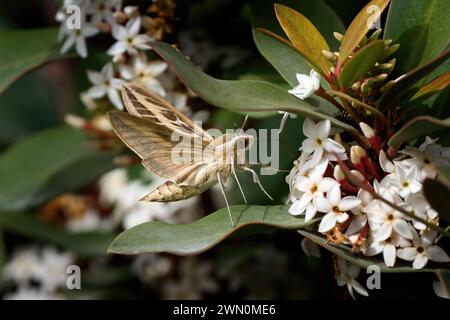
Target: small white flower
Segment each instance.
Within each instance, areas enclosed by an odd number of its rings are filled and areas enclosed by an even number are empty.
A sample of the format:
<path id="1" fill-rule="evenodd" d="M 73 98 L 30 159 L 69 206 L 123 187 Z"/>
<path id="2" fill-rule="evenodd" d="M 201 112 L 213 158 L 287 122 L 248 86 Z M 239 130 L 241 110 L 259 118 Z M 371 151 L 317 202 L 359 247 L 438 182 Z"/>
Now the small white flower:
<path id="1" fill-rule="evenodd" d="M 450 258 L 444 250 L 438 246 L 433 244 L 437 236 L 437 232 L 433 230 L 425 231 L 420 237 L 417 232 L 413 230 L 414 235 L 413 238 L 413 246 L 411 247 L 400 249 L 398 250 L 397 255 L 400 258 L 407 261 L 413 261 L 413 269 L 421 269 L 426 266 L 428 260 L 435 262 L 450 262 Z"/>
<path id="2" fill-rule="evenodd" d="M 409 194 L 414 193 L 420 191 L 422 187 L 419 181 L 419 176 L 417 168 L 413 166 L 408 169 L 401 165 L 396 164 L 396 185 L 399 194 L 402 198 L 406 198 Z"/>
<path id="3" fill-rule="evenodd" d="M 20 285 L 25 284 L 32 278 L 37 278 L 40 273 L 41 275 L 41 264 L 38 249 L 34 247 L 20 249 L 14 252 L 10 260 L 5 264 L 3 272 L 4 279 L 7 281 L 14 281 Z"/>
<path id="4" fill-rule="evenodd" d="M 428 202 L 425 198 L 422 192 L 418 192 L 408 196 L 405 201 L 405 203 L 401 206 L 415 215 L 431 223 L 436 223 L 436 218 L 438 217 L 438 213 L 434 210 L 433 210 Z M 420 222 L 415 219 L 412 219 L 413 226 L 418 230 L 422 231 L 427 229 L 426 225 Z"/>
<path id="5" fill-rule="evenodd" d="M 316 206 L 314 203 L 315 199 L 327 192 L 334 186 L 338 185 L 337 181 L 331 178 L 323 178 L 323 172 L 324 172 L 329 161 L 323 160 L 324 165 L 319 165 L 317 170 L 313 170 L 306 176 L 297 176 L 295 184 L 296 189 L 301 192 L 301 196 L 298 200 L 294 201 L 289 210 L 290 214 L 297 215 L 305 213 L 305 221 L 309 221 L 314 218 L 317 211 Z"/>
<path id="6" fill-rule="evenodd" d="M 140 29 L 141 21 L 140 16 L 127 22 L 126 26 L 117 25 L 113 25 L 112 32 L 113 37 L 118 41 L 110 47 L 107 52 L 109 55 L 116 56 L 127 52 L 131 55 L 135 55 L 138 53 L 138 49 L 142 50 L 146 50 L 152 48 L 147 44 L 154 39 L 144 34 L 138 34 Z"/>
<path id="7" fill-rule="evenodd" d="M 94 84 L 86 93 L 86 96 L 91 97 L 89 98 L 97 99 L 107 95 L 109 99 L 116 108 L 122 110 L 123 106 L 120 96 L 118 92 L 124 82 L 122 79 L 114 78 L 112 63 L 108 63 L 102 68 L 101 72 L 99 72 L 88 70 L 87 72 L 89 80 Z"/>
<path id="8" fill-rule="evenodd" d="M 326 214 L 321 220 L 318 231 L 323 233 L 328 231 L 335 227 L 336 223 L 341 223 L 346 221 L 349 217 L 347 212 L 353 209 L 361 204 L 361 200 L 353 196 L 349 196 L 342 198 L 341 193 L 340 186 L 338 185 L 331 188 L 331 190 L 327 193 L 327 197 L 317 197 L 315 202 L 317 210 Z"/>
<path id="9" fill-rule="evenodd" d="M 385 264 L 388 267 L 393 267 L 396 261 L 397 247 L 407 247 L 411 243 L 401 236 L 394 232 L 387 239 L 381 240 L 374 239 L 367 248 L 364 254 L 367 256 L 373 256 L 378 254 L 382 252 Z"/>
<path id="10" fill-rule="evenodd" d="M 370 193 L 363 189 L 358 190 L 357 198 L 361 200 L 361 204 L 350 211 L 355 215 L 352 218 L 351 222 L 347 229 L 345 234 L 348 236 L 358 233 L 365 226 L 367 222 L 367 216 L 365 212 L 367 205 L 373 201 L 373 198 Z"/>
<path id="11" fill-rule="evenodd" d="M 361 295 L 368 296 L 368 292 L 356 279 L 360 273 L 361 268 L 355 265 L 348 262 L 338 256 L 337 261 L 337 271 L 336 278 L 338 286 L 346 286 L 352 298 L 356 300 L 353 290 L 354 290 Z"/>
<path id="12" fill-rule="evenodd" d="M 88 23 L 82 21 L 81 29 L 75 29 L 71 30 L 67 29 L 64 29 L 64 33 L 67 37 L 62 46 L 61 51 L 62 54 L 66 53 L 69 49 L 75 45 L 76 52 L 83 58 L 86 58 L 88 54 L 86 43 L 86 39 L 93 36 L 98 33 L 98 29 L 92 25 Z"/>
<path id="13" fill-rule="evenodd" d="M 437 165 L 444 165 L 448 164 L 448 161 L 442 157 L 442 153 L 443 149 L 441 145 L 434 143 L 437 141 L 426 136 L 426 139 L 424 143 L 420 145 L 418 149 L 416 148 L 407 147 L 402 153 L 406 154 L 412 157 L 411 162 L 415 167 L 419 170 L 421 179 L 430 178 L 435 178 L 437 173 L 436 168 Z"/>
<path id="14" fill-rule="evenodd" d="M 41 261 L 42 265 L 40 277 L 42 284 L 43 288 L 51 292 L 55 291 L 58 288 L 66 287 L 67 275 L 66 271 L 68 266 L 72 265 L 74 261 L 74 257 L 71 253 L 65 252 L 59 252 L 55 249 L 51 247 L 45 247 L 42 252 Z"/>
<path id="15" fill-rule="evenodd" d="M 310 75 L 303 74 L 297 73 L 296 77 L 299 84 L 295 87 L 289 91 L 289 93 L 303 100 L 309 97 L 316 91 L 320 88 L 320 83 L 321 77 L 318 73 L 311 69 Z"/>
<path id="16" fill-rule="evenodd" d="M 116 22 L 113 15 L 114 12 L 119 10 L 121 6 L 121 0 L 94 0 L 87 9 L 87 13 L 91 14 L 91 21 L 94 25 L 103 21 L 104 21 L 112 25 Z"/>
<path id="17" fill-rule="evenodd" d="M 330 133 L 331 125 L 330 120 L 324 120 L 316 124 L 310 119 L 306 118 L 303 123 L 303 132 L 307 139 L 303 140 L 302 147 L 302 151 L 313 154 L 310 165 L 315 166 L 320 160 L 326 151 L 332 154 L 336 153 L 339 154 L 345 153 L 344 147 L 335 141 L 328 137 Z"/>
<path id="18" fill-rule="evenodd" d="M 368 219 L 369 225 L 374 234 L 375 241 L 383 241 L 392 236 L 394 230 L 407 239 L 412 239 L 413 234 L 412 234 L 410 225 L 405 221 L 410 219 L 406 217 L 401 213 L 397 211 L 390 206 L 378 200 L 374 200 L 366 206 L 366 211 L 368 215 Z M 381 195 L 385 199 L 393 203 L 397 203 L 402 200 L 397 198 L 388 191 L 382 187 L 378 187 L 380 190 L 376 192 Z"/>
<path id="19" fill-rule="evenodd" d="M 144 86 L 162 96 L 166 96 L 166 92 L 160 81 L 156 78 L 160 75 L 167 69 L 167 64 L 163 61 L 157 61 L 147 62 L 147 60 L 139 57 L 136 57 L 133 62 L 133 66 L 123 65 L 120 68 L 120 72 L 123 79 L 129 80 L 133 80 L 139 83 L 144 85 Z"/>

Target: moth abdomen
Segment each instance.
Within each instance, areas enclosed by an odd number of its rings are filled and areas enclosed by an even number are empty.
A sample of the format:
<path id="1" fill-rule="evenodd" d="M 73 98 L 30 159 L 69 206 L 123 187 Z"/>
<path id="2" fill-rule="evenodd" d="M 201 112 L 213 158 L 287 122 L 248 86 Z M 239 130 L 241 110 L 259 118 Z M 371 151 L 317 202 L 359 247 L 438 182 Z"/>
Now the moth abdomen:
<path id="1" fill-rule="evenodd" d="M 201 193 L 202 191 L 194 187 L 188 186 L 181 186 L 171 181 L 168 181 L 161 185 L 141 199 L 141 201 L 156 202 L 167 202 L 183 200 L 190 198 Z"/>

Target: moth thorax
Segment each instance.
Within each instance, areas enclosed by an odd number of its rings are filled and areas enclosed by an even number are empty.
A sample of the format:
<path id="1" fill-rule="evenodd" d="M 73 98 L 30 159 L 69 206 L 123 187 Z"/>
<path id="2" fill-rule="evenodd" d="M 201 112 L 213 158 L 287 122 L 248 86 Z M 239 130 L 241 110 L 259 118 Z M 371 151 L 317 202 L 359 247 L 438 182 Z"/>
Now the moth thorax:
<path id="1" fill-rule="evenodd" d="M 238 134 L 224 134 L 223 137 L 223 143 L 218 145 L 215 149 L 216 156 L 224 159 L 228 160 L 232 157 L 235 161 L 238 159 L 245 161 L 245 152 L 252 144 L 254 140 L 254 137 L 250 135 Z"/>

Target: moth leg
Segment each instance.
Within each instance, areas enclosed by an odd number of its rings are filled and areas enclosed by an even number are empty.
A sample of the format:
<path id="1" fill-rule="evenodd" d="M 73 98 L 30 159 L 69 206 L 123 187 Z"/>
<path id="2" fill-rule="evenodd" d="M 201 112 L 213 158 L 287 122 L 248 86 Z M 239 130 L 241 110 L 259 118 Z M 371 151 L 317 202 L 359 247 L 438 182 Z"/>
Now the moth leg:
<path id="1" fill-rule="evenodd" d="M 258 176 L 254 170 L 250 168 L 243 166 L 242 169 L 251 173 L 252 173 L 253 177 L 254 183 L 258 184 L 258 185 L 263 192 L 264 192 L 267 197 L 273 201 L 273 199 L 263 187 L 260 181 Z"/>
<path id="2" fill-rule="evenodd" d="M 244 193 L 241 185 L 239 181 L 235 170 L 234 160 L 231 156 L 231 170 L 234 177 L 236 181 L 242 195 L 245 203 L 246 204 L 248 203 L 246 197 Z"/>
<path id="3" fill-rule="evenodd" d="M 225 193 L 224 184 L 220 176 L 219 172 L 217 172 L 217 176 L 221 191 L 222 194 L 224 198 L 226 204 L 230 219 L 233 228 L 235 226 L 231 213 L 231 212 L 227 198 Z"/>

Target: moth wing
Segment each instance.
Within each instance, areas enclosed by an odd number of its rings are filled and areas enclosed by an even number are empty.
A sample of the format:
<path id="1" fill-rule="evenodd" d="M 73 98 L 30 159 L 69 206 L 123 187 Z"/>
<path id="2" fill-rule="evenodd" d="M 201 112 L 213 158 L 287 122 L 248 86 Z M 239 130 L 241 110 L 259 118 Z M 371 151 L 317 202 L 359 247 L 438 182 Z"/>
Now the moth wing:
<path id="1" fill-rule="evenodd" d="M 163 98 L 157 94 L 141 87 L 135 84 L 124 84 L 121 90 L 124 103 L 128 112 L 132 115 L 142 118 L 146 118 L 153 122 L 164 124 L 168 129 L 182 134 L 193 135 L 209 142 L 213 140 L 213 137 L 196 124 L 187 116 L 180 112 Z"/>
<path id="2" fill-rule="evenodd" d="M 199 173 L 207 171 L 206 169 L 211 165 L 212 159 L 209 155 L 208 148 L 210 148 L 208 143 L 195 137 L 190 137 L 193 139 L 181 139 L 182 142 L 176 141 L 172 141 L 172 131 L 162 124 L 142 118 L 136 117 L 125 112 L 111 111 L 108 115 L 115 132 L 123 142 L 141 158 L 144 166 L 156 175 L 174 182 L 180 185 L 196 185 L 199 181 Z M 181 161 L 174 161 L 174 147 L 183 152 L 180 157 Z"/>

